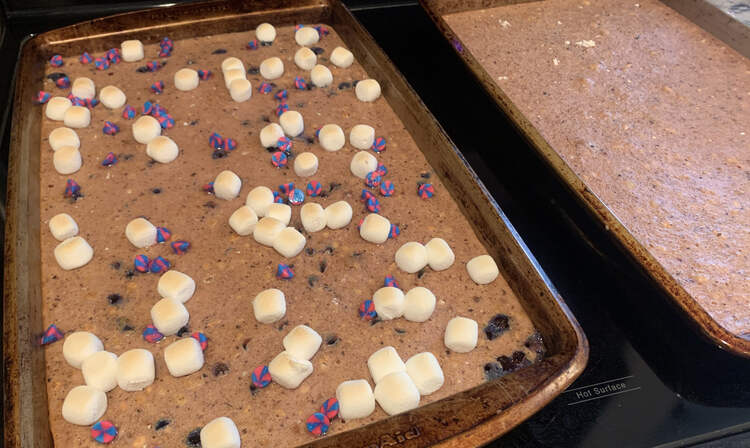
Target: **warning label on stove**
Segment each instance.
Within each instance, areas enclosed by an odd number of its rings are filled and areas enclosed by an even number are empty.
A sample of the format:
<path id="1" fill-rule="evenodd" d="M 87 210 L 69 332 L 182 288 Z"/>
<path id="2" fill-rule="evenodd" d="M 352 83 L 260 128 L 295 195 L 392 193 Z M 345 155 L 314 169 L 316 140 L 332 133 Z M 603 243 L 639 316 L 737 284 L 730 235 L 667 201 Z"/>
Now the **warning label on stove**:
<path id="1" fill-rule="evenodd" d="M 568 399 L 568 405 L 575 405 L 639 390 L 642 388 L 634 383 L 635 376 L 631 375 L 625 377 L 613 379 L 592 384 L 586 386 L 576 387 L 566 390 L 562 395 Z"/>

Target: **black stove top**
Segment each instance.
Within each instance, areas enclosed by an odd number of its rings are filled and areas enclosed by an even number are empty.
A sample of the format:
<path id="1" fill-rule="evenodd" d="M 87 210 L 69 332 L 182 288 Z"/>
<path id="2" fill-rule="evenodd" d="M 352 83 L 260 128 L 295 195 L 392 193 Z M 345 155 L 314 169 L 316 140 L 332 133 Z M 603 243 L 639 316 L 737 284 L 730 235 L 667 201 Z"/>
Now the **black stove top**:
<path id="1" fill-rule="evenodd" d="M 614 245 L 604 230 L 528 146 L 444 40 L 422 9 L 415 3 L 376 2 L 365 0 L 345 1 L 415 89 L 484 182 L 581 323 L 590 343 L 590 360 L 584 373 L 571 387 L 540 412 L 489 446 L 534 448 L 599 447 L 750 447 L 750 360 L 736 358 L 713 345 L 679 315 L 666 296 Z M 94 17 L 155 5 L 146 3 L 114 4 L 51 10 L 11 12 L 0 56 L 0 102 L 8 105 L 10 77 L 23 37 Z M 7 160 L 10 109 L 1 124 L 3 169 Z"/>

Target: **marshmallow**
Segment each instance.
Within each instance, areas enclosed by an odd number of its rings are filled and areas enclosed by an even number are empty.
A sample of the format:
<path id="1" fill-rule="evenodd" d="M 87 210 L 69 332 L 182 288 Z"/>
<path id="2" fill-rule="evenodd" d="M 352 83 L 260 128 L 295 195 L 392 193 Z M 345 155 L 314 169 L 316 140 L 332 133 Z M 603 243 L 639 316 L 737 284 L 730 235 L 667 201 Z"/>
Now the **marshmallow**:
<path id="1" fill-rule="evenodd" d="M 252 86 L 250 82 L 246 79 L 234 79 L 230 84 L 229 89 L 231 98 L 236 102 L 242 102 L 246 101 L 250 99 L 252 95 Z"/>
<path id="2" fill-rule="evenodd" d="M 161 126 L 158 121 L 154 117 L 147 115 L 143 115 L 134 122 L 132 126 L 132 132 L 135 140 L 139 143 L 146 144 L 161 134 Z"/>
<path id="3" fill-rule="evenodd" d="M 72 82 L 71 93 L 75 96 L 82 99 L 93 99 L 96 93 L 94 81 L 89 78 L 85 77 L 81 77 L 76 79 Z"/>
<path id="4" fill-rule="evenodd" d="M 342 419 L 347 420 L 368 417 L 375 409 L 375 399 L 371 388 L 368 382 L 362 378 L 358 380 L 351 380 L 340 383 L 336 390 L 336 398 L 339 403 L 339 415 Z"/>
<path id="5" fill-rule="evenodd" d="M 424 322 L 429 319 L 435 308 L 436 302 L 436 296 L 428 289 L 420 286 L 413 288 L 406 293 L 404 297 L 404 311 L 403 316 L 408 320 L 414 322 Z"/>
<path id="6" fill-rule="evenodd" d="M 333 76 L 330 70 L 326 66 L 318 64 L 313 67 L 310 74 L 311 80 L 314 85 L 318 87 L 326 87 L 332 84 L 333 80 Z"/>
<path id="7" fill-rule="evenodd" d="M 432 238 L 425 246 L 427 253 L 427 260 L 430 267 L 436 271 L 441 271 L 449 268 L 453 264 L 455 257 L 453 252 L 446 241 L 440 238 Z"/>
<path id="8" fill-rule="evenodd" d="M 416 386 L 406 372 L 395 372 L 386 376 L 375 386 L 374 397 L 382 409 L 389 415 L 394 415 L 411 410 L 419 406 L 420 394 Z"/>
<path id="9" fill-rule="evenodd" d="M 189 319 L 189 314 L 183 303 L 176 299 L 165 297 L 154 304 L 150 311 L 150 314 L 154 325 L 160 333 L 166 336 L 176 334 L 180 329 L 188 323 Z"/>
<path id="10" fill-rule="evenodd" d="M 187 302 L 194 294 L 196 287 L 195 281 L 188 275 L 174 269 L 166 272 L 160 277 L 157 286 L 157 291 L 161 297 L 168 297 L 183 303 Z"/>
<path id="11" fill-rule="evenodd" d="M 173 342 L 164 349 L 164 359 L 168 370 L 171 375 L 175 377 L 185 376 L 196 372 L 202 368 L 204 363 L 204 357 L 202 348 L 198 340 L 192 337 L 186 337 Z"/>
<path id="12" fill-rule="evenodd" d="M 376 351 L 368 358 L 367 365 L 375 384 L 377 384 L 388 374 L 396 372 L 406 372 L 406 366 L 393 346 L 386 346 Z"/>
<path id="13" fill-rule="evenodd" d="M 200 79 L 197 71 L 192 69 L 184 68 L 177 71 L 174 76 L 174 80 L 175 88 L 181 91 L 190 91 L 198 87 Z"/>
<path id="14" fill-rule="evenodd" d="M 286 226 L 285 224 L 274 218 L 266 216 L 260 219 L 256 225 L 253 233 L 253 237 L 257 243 L 270 247 L 273 247 L 275 240 L 281 232 Z"/>
<path id="15" fill-rule="evenodd" d="M 140 217 L 130 221 L 126 226 L 125 233 L 128 240 L 137 248 L 145 248 L 157 243 L 157 230 L 155 226 L 144 218 Z"/>
<path id="16" fill-rule="evenodd" d="M 166 136 L 158 136 L 147 143 L 146 154 L 159 163 L 167 163 L 171 162 L 177 158 L 179 154 L 179 149 L 176 143 L 170 138 Z"/>
<path id="17" fill-rule="evenodd" d="M 283 351 L 272 360 L 268 366 L 269 372 L 274 382 L 287 389 L 296 389 L 313 371 L 313 365 L 307 360 L 296 358 L 286 351 Z"/>
<path id="18" fill-rule="evenodd" d="M 478 332 L 478 326 L 477 322 L 471 319 L 462 317 L 454 317 L 447 324 L 444 337 L 444 342 L 447 348 L 455 352 L 462 353 L 469 352 L 475 348 L 477 344 Z"/>
<path id="19" fill-rule="evenodd" d="M 281 231 L 273 243 L 273 248 L 284 257 L 291 258 L 299 254 L 304 249 L 306 242 L 306 238 L 298 231 L 293 227 L 287 227 Z"/>
<path id="20" fill-rule="evenodd" d="M 68 422 L 77 425 L 85 426 L 92 425 L 102 417 L 106 411 L 107 407 L 107 398 L 105 393 L 97 388 L 89 386 L 77 386 L 70 390 L 64 400 L 62 407 L 62 417 Z"/>
<path id="21" fill-rule="evenodd" d="M 69 238 L 71 238 L 77 235 L 79 230 L 76 222 L 71 216 L 65 213 L 60 213 L 49 220 L 49 228 L 54 238 L 59 241 L 63 241 Z"/>
<path id="22" fill-rule="evenodd" d="M 65 240 L 55 247 L 54 254 L 56 260 L 62 269 L 67 270 L 72 270 L 86 265 L 92 258 L 94 253 L 93 249 L 86 240 L 79 236 L 76 236 Z"/>
<path id="23" fill-rule="evenodd" d="M 87 107 L 81 106 L 72 106 L 65 111 L 63 121 L 65 126 L 73 128 L 83 128 L 88 127 L 91 121 L 91 115 L 90 111 Z"/>
<path id="24" fill-rule="evenodd" d="M 233 421 L 226 417 L 218 417 L 207 424 L 200 430 L 200 446 L 203 448 L 241 448 L 241 439 L 237 428 Z"/>
<path id="25" fill-rule="evenodd" d="M 348 68 L 352 64 L 354 60 L 354 56 L 350 51 L 340 46 L 334 49 L 331 53 L 329 58 L 331 62 L 335 65 L 340 68 Z"/>
<path id="26" fill-rule="evenodd" d="M 497 278 L 499 274 L 498 268 L 493 258 L 488 255 L 482 255 L 474 258 L 469 261 L 466 266 L 468 272 L 473 281 L 478 284 L 489 284 Z"/>
<path id="27" fill-rule="evenodd" d="M 303 228 L 309 233 L 313 233 L 322 230 L 326 227 L 327 220 L 325 211 L 320 204 L 310 202 L 305 204 L 304 204 L 300 210 L 300 216 Z"/>
<path id="28" fill-rule="evenodd" d="M 294 62 L 300 69 L 305 70 L 311 70 L 316 65 L 317 61 L 317 56 L 313 51 L 306 47 L 302 47 L 295 52 L 294 58 Z"/>
<path id="29" fill-rule="evenodd" d="M 246 205 L 253 209 L 259 218 L 266 216 L 268 209 L 274 202 L 273 192 L 267 187 L 263 186 L 259 186 L 252 189 L 248 194 L 246 198 Z"/>
<path id="30" fill-rule="evenodd" d="M 61 148 L 53 153 L 53 164 L 57 172 L 61 174 L 71 174 L 76 172 L 82 167 L 82 158 L 79 150 L 76 147 L 70 146 Z"/>
<path id="31" fill-rule="evenodd" d="M 260 74 L 266 79 L 271 80 L 276 79 L 282 76 L 284 72 L 284 67 L 283 63 L 281 59 L 277 57 L 272 57 L 266 59 L 261 62 L 260 67 Z"/>
<path id="32" fill-rule="evenodd" d="M 368 173 L 376 170 L 378 162 L 375 156 L 365 151 L 360 151 L 354 155 L 351 161 L 350 169 L 353 174 L 361 179 L 365 179 Z"/>
<path id="33" fill-rule="evenodd" d="M 87 358 L 95 353 L 103 350 L 103 345 L 99 338 L 92 333 L 84 331 L 77 331 L 65 337 L 63 348 L 63 354 L 64 358 L 72 367 L 80 369 L 82 364 Z"/>
<path id="34" fill-rule="evenodd" d="M 414 273 L 424 268 L 427 264 L 427 250 L 423 245 L 417 242 L 407 242 L 399 248 L 395 254 L 395 262 L 400 269 L 408 273 Z"/>
<path id="35" fill-rule="evenodd" d="M 298 154 L 294 161 L 294 170 L 297 175 L 301 177 L 308 177 L 313 175 L 317 172 L 318 166 L 318 159 L 316 155 L 311 152 L 304 152 L 299 154 Z"/>
<path id="36" fill-rule="evenodd" d="M 255 32 L 256 38 L 261 42 L 273 42 L 276 37 L 276 30 L 271 24 L 267 23 L 262 23 L 256 27 Z"/>
<path id="37" fill-rule="evenodd" d="M 377 244 L 382 244 L 387 240 L 390 232 L 391 225 L 388 219 L 376 213 L 371 213 L 365 217 L 359 229 L 360 235 L 366 241 Z"/>
<path id="38" fill-rule="evenodd" d="M 304 123 L 302 115 L 296 111 L 285 111 L 279 118 L 279 123 L 285 133 L 290 137 L 295 137 L 299 135 L 303 132 L 304 128 Z"/>
<path id="39" fill-rule="evenodd" d="M 222 73 L 226 74 L 230 70 L 236 69 L 241 70 L 244 74 L 245 70 L 244 65 L 241 60 L 235 57 L 228 57 L 223 60 L 221 66 Z"/>
<path id="40" fill-rule="evenodd" d="M 81 366 L 82 373 L 86 385 L 96 388 L 104 392 L 108 392 L 117 386 L 117 381 L 116 377 L 117 369 L 117 355 L 106 351 L 98 351 L 85 359 Z"/>
<path id="41" fill-rule="evenodd" d="M 121 49 L 122 59 L 127 62 L 131 62 L 138 61 L 144 58 L 144 48 L 142 43 L 138 40 L 126 40 L 121 43 Z"/>
<path id="42" fill-rule="evenodd" d="M 50 120 L 59 121 L 64 121 L 65 112 L 72 106 L 72 102 L 68 98 L 64 97 L 52 97 L 47 103 L 45 107 L 45 114 Z"/>
<path id="43" fill-rule="evenodd" d="M 366 80 L 359 81 L 355 87 L 355 92 L 357 99 L 363 102 L 373 102 L 379 98 L 381 94 L 381 88 L 379 84 L 376 80 L 372 79 L 364 79 Z"/>
<path id="44" fill-rule="evenodd" d="M 225 85 L 227 89 L 230 89 L 232 82 L 236 80 L 246 80 L 246 73 L 244 69 L 234 68 L 223 72 L 224 75 Z"/>
<path id="45" fill-rule="evenodd" d="M 238 196 L 242 183 L 240 178 L 233 172 L 228 170 L 225 170 L 218 174 L 213 183 L 214 195 L 218 198 L 228 200 L 230 200 Z"/>
<path id="46" fill-rule="evenodd" d="M 315 28 L 307 26 L 303 26 L 295 32 L 295 40 L 297 44 L 304 47 L 309 46 L 316 44 L 319 40 L 319 33 Z"/>
<path id="47" fill-rule="evenodd" d="M 64 147 L 74 147 L 79 150 L 80 146 L 80 139 L 75 131 L 66 127 L 59 127 L 50 132 L 48 139 L 49 143 L 53 150 L 56 151 Z"/>
<path id="48" fill-rule="evenodd" d="M 266 216 L 277 220 L 285 225 L 283 226 L 288 226 L 291 219 L 292 211 L 291 207 L 289 205 L 280 203 L 272 203 L 268 208 Z"/>
<path id="49" fill-rule="evenodd" d="M 117 381 L 118 385 L 122 390 L 131 392 L 143 390 L 154 382 L 155 374 L 155 370 L 154 357 L 150 351 L 143 349 L 132 349 L 121 354 L 117 360 Z"/>
<path id="50" fill-rule="evenodd" d="M 318 134 L 318 138 L 322 147 L 327 151 L 331 152 L 340 150 L 344 146 L 346 139 L 343 131 L 341 127 L 335 124 L 325 124 L 320 130 Z"/>
<path id="51" fill-rule="evenodd" d="M 109 85 L 100 90 L 99 94 L 99 98 L 102 104 L 106 107 L 110 109 L 116 109 L 122 107 L 126 102 L 126 96 L 122 90 L 115 86 Z"/>
<path id="52" fill-rule="evenodd" d="M 373 145 L 375 138 L 375 131 L 373 127 L 363 124 L 359 124 L 352 127 L 350 131 L 349 138 L 350 144 L 354 147 L 361 150 L 369 150 Z"/>
<path id="53" fill-rule="evenodd" d="M 294 328 L 284 337 L 282 341 L 285 351 L 295 358 L 309 360 L 313 357 L 318 350 L 322 342 L 322 337 L 313 329 L 305 325 L 299 325 Z"/>
<path id="54" fill-rule="evenodd" d="M 347 202 L 342 200 L 334 203 L 325 208 L 325 210 L 327 227 L 334 230 L 342 228 L 349 224 L 351 222 L 353 211 L 351 207 Z"/>
<path id="55" fill-rule="evenodd" d="M 401 317 L 403 315 L 405 306 L 404 295 L 400 289 L 393 287 L 382 287 L 373 294 L 373 303 L 378 316 L 383 320 L 389 320 Z"/>
<path id="56" fill-rule="evenodd" d="M 283 137 L 284 133 L 283 129 L 280 125 L 275 123 L 272 123 L 262 128 L 260 134 L 261 145 L 265 148 L 276 147 L 279 138 Z"/>
<path id="57" fill-rule="evenodd" d="M 229 225 L 238 235 L 243 236 L 249 235 L 253 232 L 258 221 L 258 216 L 252 208 L 246 205 L 244 205 L 235 210 L 229 219 Z"/>
<path id="58" fill-rule="evenodd" d="M 423 352 L 413 356 L 406 361 L 406 371 L 416 386 L 421 396 L 429 395 L 441 388 L 444 383 L 444 374 L 435 356 L 429 352 Z"/>
<path id="59" fill-rule="evenodd" d="M 252 303 L 254 315 L 257 320 L 262 323 L 272 323 L 278 321 L 285 315 L 286 309 L 285 297 L 283 292 L 277 289 L 267 289 L 257 294 Z"/>

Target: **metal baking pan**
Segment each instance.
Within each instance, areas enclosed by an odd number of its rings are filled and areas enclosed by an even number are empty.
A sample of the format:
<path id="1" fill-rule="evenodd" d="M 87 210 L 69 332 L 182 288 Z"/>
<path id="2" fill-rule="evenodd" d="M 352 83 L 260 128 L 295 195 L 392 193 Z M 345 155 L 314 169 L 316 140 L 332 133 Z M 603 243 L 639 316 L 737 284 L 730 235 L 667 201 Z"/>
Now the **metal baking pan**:
<path id="1" fill-rule="evenodd" d="M 467 65 L 499 106 L 510 118 L 542 159 L 552 167 L 573 193 L 612 236 L 615 241 L 656 284 L 661 289 L 671 298 L 678 309 L 706 336 L 719 347 L 737 355 L 750 357 L 750 333 L 738 334 L 727 329 L 704 309 L 657 260 L 642 243 L 638 241 L 612 211 L 563 159 L 561 155 L 547 142 L 532 122 L 503 90 L 473 54 L 469 45 L 463 42 L 445 20 L 445 16 L 450 14 L 544 0 L 419 0 L 422 6 L 454 49 Z M 659 0 L 744 56 L 750 59 L 750 28 L 735 20 L 706 0 Z"/>
<path id="2" fill-rule="evenodd" d="M 37 344 L 43 331 L 40 262 L 40 150 L 42 113 L 30 100 L 41 87 L 46 62 L 52 54 L 75 55 L 84 49 L 102 51 L 134 37 L 150 44 L 166 35 L 176 39 L 251 29 L 265 21 L 283 25 L 302 23 L 325 23 L 335 29 L 368 73 L 377 73 L 385 97 L 474 228 L 481 241 L 493 257 L 546 343 L 547 354 L 542 360 L 523 369 L 407 413 L 387 418 L 361 428 L 326 437 L 309 444 L 315 447 L 379 447 L 396 443 L 404 447 L 478 445 L 501 435 L 540 409 L 568 386 L 582 371 L 588 358 L 588 344 L 576 320 L 498 206 L 419 98 L 362 26 L 338 0 L 308 0 L 301 2 L 267 0 L 255 2 L 208 2 L 119 15 L 70 26 L 32 37 L 23 47 L 16 75 L 8 189 L 8 218 L 6 226 L 4 336 L 5 405 L 4 438 L 6 447 L 52 447 L 46 390 L 45 351 Z"/>

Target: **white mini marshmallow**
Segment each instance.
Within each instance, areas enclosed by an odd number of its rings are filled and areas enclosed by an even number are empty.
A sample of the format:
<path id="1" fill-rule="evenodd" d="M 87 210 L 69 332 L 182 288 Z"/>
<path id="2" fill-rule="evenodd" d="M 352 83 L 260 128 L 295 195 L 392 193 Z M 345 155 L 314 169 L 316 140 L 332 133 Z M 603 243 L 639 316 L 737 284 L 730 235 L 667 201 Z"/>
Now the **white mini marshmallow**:
<path id="1" fill-rule="evenodd" d="M 434 311 L 436 304 L 436 297 L 429 289 L 419 286 L 413 288 L 406 293 L 404 297 L 404 316 L 406 320 L 417 322 L 424 322 L 428 320 Z"/>
<path id="2" fill-rule="evenodd" d="M 100 351 L 91 355 L 84 360 L 81 366 L 83 377 L 86 385 L 102 390 L 104 392 L 108 392 L 117 386 L 117 381 L 116 377 L 117 369 L 117 356 L 113 353 L 105 351 Z"/>
<path id="3" fill-rule="evenodd" d="M 311 80 L 314 85 L 318 87 L 326 87 L 332 84 L 333 80 L 333 76 L 329 68 L 323 65 L 319 64 L 313 67 L 310 73 Z"/>
<path id="4" fill-rule="evenodd" d="M 262 23 L 256 27 L 255 32 L 256 38 L 261 42 L 273 42 L 276 37 L 276 31 L 274 27 L 269 23 Z"/>
<path id="5" fill-rule="evenodd" d="M 375 399 L 370 384 L 363 378 L 358 380 L 351 380 L 340 383 L 336 390 L 336 398 L 339 403 L 339 415 L 343 420 L 348 420 L 368 417 L 375 409 Z"/>
<path id="6" fill-rule="evenodd" d="M 250 82 L 246 79 L 234 79 L 230 84 L 229 89 L 231 98 L 236 102 L 242 102 L 246 101 L 250 99 L 252 95 L 252 86 Z"/>
<path id="7" fill-rule="evenodd" d="M 406 372 L 406 366 L 394 347 L 390 346 L 386 346 L 376 351 L 368 358 L 367 363 L 369 371 L 376 385 L 388 374 L 396 372 Z"/>
<path id="8" fill-rule="evenodd" d="M 253 233 L 253 237 L 257 243 L 270 247 L 273 247 L 275 240 L 281 232 L 286 226 L 285 224 L 274 218 L 266 216 L 260 219 L 256 225 Z"/>
<path id="9" fill-rule="evenodd" d="M 94 253 L 93 249 L 86 240 L 79 236 L 76 236 L 65 240 L 55 247 L 54 254 L 56 260 L 62 269 L 67 270 L 75 269 L 86 265 L 92 258 Z"/>
<path id="10" fill-rule="evenodd" d="M 318 350 L 322 342 L 322 337 L 313 329 L 305 325 L 299 325 L 294 328 L 284 337 L 282 342 L 285 350 L 292 356 L 299 359 L 310 360 Z"/>
<path id="11" fill-rule="evenodd" d="M 283 351 L 272 360 L 268 366 L 269 372 L 274 382 L 287 389 L 296 389 L 313 371 L 313 366 L 311 362 L 307 360 L 294 357 L 288 351 Z"/>
<path id="12" fill-rule="evenodd" d="M 202 448 L 241 448 L 241 441 L 238 429 L 232 420 L 227 417 L 218 417 L 207 424 L 200 430 L 200 440 Z"/>
<path id="13" fill-rule="evenodd" d="M 222 61 L 221 68 L 223 75 L 230 70 L 238 69 L 245 73 L 245 67 L 241 60 L 235 57 L 227 57 Z"/>
<path id="14" fill-rule="evenodd" d="M 164 349 L 164 357 L 165 363 L 170 374 L 175 377 L 185 376 L 199 371 L 204 366 L 204 357 L 202 348 L 198 340 L 192 337 L 186 337 L 173 342 Z"/>
<path id="15" fill-rule="evenodd" d="M 463 317 L 454 317 L 447 324 L 444 336 L 444 342 L 447 348 L 455 352 L 462 353 L 469 352 L 475 348 L 477 344 L 478 334 L 478 326 L 477 322 L 471 319 Z"/>
<path id="16" fill-rule="evenodd" d="M 283 226 L 288 226 L 291 219 L 292 211 L 291 206 L 286 204 L 278 203 L 272 203 L 268 208 L 266 216 L 277 220 L 285 225 Z"/>
<path id="17" fill-rule="evenodd" d="M 59 149 L 53 153 L 53 164 L 57 172 L 61 174 L 71 174 L 76 172 L 82 167 L 82 158 L 80 152 L 76 147 L 71 146 L 69 147 L 64 147 Z"/>
<path id="18" fill-rule="evenodd" d="M 395 372 L 386 376 L 375 386 L 374 397 L 383 410 L 390 415 L 394 415 L 414 409 L 419 406 L 420 394 L 415 384 L 406 372 Z"/>
<path id="19" fill-rule="evenodd" d="M 354 147 L 361 150 L 369 150 L 373 145 L 375 138 L 375 131 L 373 127 L 363 124 L 359 124 L 352 127 L 350 131 L 349 138 L 350 144 Z"/>
<path id="20" fill-rule="evenodd" d="M 349 224 L 352 218 L 353 212 L 352 208 L 348 202 L 342 200 L 334 203 L 325 208 L 327 227 L 334 230 L 342 228 Z"/>
<path id="21" fill-rule="evenodd" d="M 426 266 L 428 261 L 426 248 L 421 244 L 417 242 L 407 242 L 398 249 L 395 255 L 395 262 L 400 269 L 408 273 L 414 273 L 420 270 Z"/>
<path id="22" fill-rule="evenodd" d="M 45 114 L 50 120 L 59 121 L 64 121 L 65 112 L 72 106 L 72 102 L 68 98 L 64 97 L 52 97 L 47 103 L 45 107 Z"/>
<path id="23" fill-rule="evenodd" d="M 401 317 L 404 312 L 405 302 L 403 293 L 400 289 L 393 287 L 382 287 L 373 294 L 373 303 L 378 316 L 383 320 L 389 320 Z"/>
<path id="24" fill-rule="evenodd" d="M 156 244 L 157 230 L 155 226 L 144 218 L 140 217 L 132 220 L 126 225 L 125 233 L 128 240 L 137 248 L 144 248 Z"/>
<path id="25" fill-rule="evenodd" d="M 252 303 L 254 315 L 259 322 L 268 324 L 278 321 L 285 315 L 286 309 L 285 297 L 283 292 L 275 288 L 271 288 L 263 291 L 256 295 Z"/>
<path id="26" fill-rule="evenodd" d="M 272 57 L 262 61 L 260 65 L 260 74 L 266 79 L 271 80 L 276 79 L 282 76 L 284 72 L 284 67 L 283 63 L 281 59 L 277 57 Z"/>
<path id="27" fill-rule="evenodd" d="M 310 152 L 305 152 L 298 154 L 295 158 L 293 167 L 296 174 L 301 177 L 308 177 L 314 175 L 317 171 L 319 162 L 317 157 L 314 153 Z"/>
<path id="28" fill-rule="evenodd" d="M 308 202 L 303 205 L 300 210 L 300 217 L 303 228 L 309 233 L 313 233 L 322 230 L 326 227 L 327 220 L 325 211 L 321 205 L 316 203 Z"/>
<path id="29" fill-rule="evenodd" d="M 279 123 L 285 133 L 290 137 L 295 137 L 301 134 L 304 130 L 304 123 L 303 116 L 299 112 L 295 111 L 285 111 L 279 118 Z"/>
<path id="30" fill-rule="evenodd" d="M 160 163 L 169 163 L 175 160 L 179 154 L 179 149 L 176 143 L 170 138 L 166 136 L 158 136 L 147 143 L 146 154 L 154 160 Z"/>
<path id="31" fill-rule="evenodd" d="M 126 40 L 121 43 L 121 51 L 122 59 L 127 62 L 131 62 L 138 61 L 144 58 L 144 48 L 142 43 L 138 40 Z"/>
<path id="32" fill-rule="evenodd" d="M 109 85 L 100 90 L 99 94 L 99 98 L 102 104 L 106 107 L 110 109 L 116 109 L 122 107 L 126 102 L 126 96 L 122 90 L 115 86 Z"/>
<path id="33" fill-rule="evenodd" d="M 406 371 L 416 386 L 421 396 L 429 395 L 441 388 L 444 383 L 444 375 L 437 359 L 431 352 L 423 352 L 413 356 L 406 361 Z"/>
<path id="34" fill-rule="evenodd" d="M 235 69 L 230 69 L 224 72 L 223 71 L 224 76 L 225 86 L 229 90 L 231 86 L 231 83 L 237 80 L 246 80 L 246 73 L 244 69 L 234 68 Z"/>
<path id="35" fill-rule="evenodd" d="M 299 46 L 310 46 L 316 44 L 319 40 L 320 37 L 318 32 L 315 28 L 308 26 L 303 26 L 295 32 L 295 40 Z"/>
<path id="36" fill-rule="evenodd" d="M 176 334 L 180 329 L 188 323 L 189 319 L 189 314 L 183 303 L 176 299 L 165 297 L 154 304 L 150 311 L 150 314 L 154 325 L 160 333 L 166 336 Z"/>
<path id="37" fill-rule="evenodd" d="M 335 65 L 340 68 L 348 68 L 353 63 L 354 59 L 352 52 L 347 49 L 343 47 L 339 46 L 332 51 L 330 55 L 330 61 Z"/>
<path id="38" fill-rule="evenodd" d="M 80 369 L 82 364 L 87 358 L 95 353 L 103 350 L 103 345 L 100 339 L 92 333 L 85 331 L 77 331 L 66 336 L 63 346 L 63 354 L 64 358 L 72 367 Z"/>
<path id="39" fill-rule="evenodd" d="M 252 189 L 248 194 L 246 198 L 246 205 L 253 209 L 259 218 L 266 216 L 268 209 L 274 202 L 273 192 L 267 187 L 263 186 L 259 186 Z"/>
<path id="40" fill-rule="evenodd" d="M 174 76 L 174 80 L 175 88 L 181 91 L 189 91 L 193 90 L 198 87 L 200 79 L 197 71 L 189 68 L 182 68 L 176 72 Z"/>
<path id="41" fill-rule="evenodd" d="M 260 133 L 260 137 L 261 145 L 265 148 L 276 147 L 278 141 L 284 134 L 283 128 L 279 124 L 271 123 L 262 128 Z"/>
<path id="42" fill-rule="evenodd" d="M 120 355 L 117 360 L 117 381 L 118 385 L 122 390 L 130 392 L 140 391 L 149 386 L 154 382 L 155 376 L 155 364 L 153 355 L 150 351 L 143 349 L 132 349 Z"/>
<path id="43" fill-rule="evenodd" d="M 281 231 L 273 243 L 273 248 L 280 254 L 285 257 L 290 258 L 294 257 L 300 253 L 304 249 L 306 242 L 306 238 L 298 231 L 293 227 L 287 227 Z"/>
<path id="44" fill-rule="evenodd" d="M 132 132 L 135 140 L 139 143 L 146 144 L 155 138 L 161 135 L 161 126 L 158 121 L 154 117 L 147 115 L 143 115 L 134 122 L 132 126 Z"/>
<path id="45" fill-rule="evenodd" d="M 365 179 L 368 173 L 376 170 L 378 162 L 375 156 L 365 151 L 360 151 L 354 155 L 351 161 L 350 169 L 353 174 L 361 179 Z"/>
<path id="46" fill-rule="evenodd" d="M 157 284 L 157 291 L 161 297 L 168 297 L 183 303 L 187 302 L 194 294 L 196 287 L 195 281 L 189 275 L 173 269 L 162 274 Z"/>
<path id="47" fill-rule="evenodd" d="M 309 71 L 313 69 L 317 63 L 317 56 L 313 51 L 306 47 L 301 47 L 295 52 L 294 59 L 295 63 L 300 69 Z"/>
<path id="48" fill-rule="evenodd" d="M 229 225 L 238 235 L 243 236 L 249 235 L 253 232 L 258 221 L 258 216 L 252 208 L 246 205 L 244 205 L 235 210 L 229 219 Z"/>
<path id="49" fill-rule="evenodd" d="M 107 407 L 107 398 L 105 393 L 101 390 L 97 388 L 89 386 L 77 386 L 70 390 L 66 396 L 62 406 L 62 417 L 68 422 L 76 425 L 85 426 L 92 425 L 102 417 L 106 411 Z"/>
<path id="50" fill-rule="evenodd" d="M 498 268 L 493 258 L 488 255 L 482 255 L 474 258 L 469 261 L 466 266 L 468 272 L 473 281 L 478 284 L 489 284 L 497 278 L 499 274 Z"/>
<path id="51" fill-rule="evenodd" d="M 218 174 L 213 183 L 214 195 L 218 198 L 228 200 L 233 199 L 239 195 L 242 183 L 240 178 L 233 171 L 225 170 Z"/>
<path id="52" fill-rule="evenodd" d="M 74 80 L 71 87 L 71 93 L 75 96 L 82 99 L 92 99 L 95 97 L 96 93 L 95 85 L 94 81 L 89 78 L 85 77 L 79 77 Z"/>
<path id="53" fill-rule="evenodd" d="M 75 131 L 66 127 L 59 127 L 51 131 L 48 138 L 49 143 L 53 150 L 56 151 L 64 147 L 74 147 L 78 149 L 80 148 L 80 139 Z"/>
<path id="54" fill-rule="evenodd" d="M 356 96 L 360 101 L 365 102 L 373 102 L 379 98 L 381 94 L 381 88 L 379 84 L 376 80 L 372 79 L 364 79 L 366 80 L 359 81 L 355 87 L 355 92 Z"/>
<path id="55" fill-rule="evenodd" d="M 49 228 L 54 238 L 59 241 L 63 241 L 69 238 L 71 238 L 77 235 L 79 230 L 78 226 L 74 219 L 69 215 L 65 213 L 60 213 L 49 220 Z"/>
<path id="56" fill-rule="evenodd" d="M 453 263 L 455 259 L 455 256 L 452 250 L 446 241 L 440 238 L 432 238 L 425 246 L 427 253 L 427 258 L 429 266 L 436 271 L 441 271 L 449 268 Z"/>
<path id="57" fill-rule="evenodd" d="M 341 127 L 335 124 L 325 124 L 320 130 L 318 134 L 318 138 L 321 145 L 325 150 L 331 152 L 340 150 L 344 145 L 346 141 L 345 135 Z"/>
<path id="58" fill-rule="evenodd" d="M 382 244 L 387 240 L 390 232 L 391 224 L 389 220 L 381 215 L 376 213 L 370 213 L 363 220 L 359 230 L 360 232 L 360 236 L 366 241 L 377 244 Z"/>
<path id="59" fill-rule="evenodd" d="M 89 126 L 91 121 L 91 114 L 89 108 L 82 106 L 72 106 L 65 111 L 63 119 L 65 126 L 73 128 L 84 128 Z"/>

